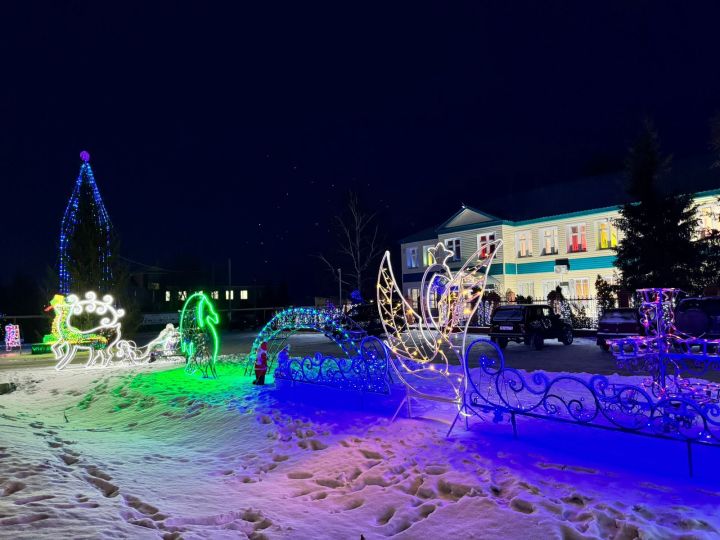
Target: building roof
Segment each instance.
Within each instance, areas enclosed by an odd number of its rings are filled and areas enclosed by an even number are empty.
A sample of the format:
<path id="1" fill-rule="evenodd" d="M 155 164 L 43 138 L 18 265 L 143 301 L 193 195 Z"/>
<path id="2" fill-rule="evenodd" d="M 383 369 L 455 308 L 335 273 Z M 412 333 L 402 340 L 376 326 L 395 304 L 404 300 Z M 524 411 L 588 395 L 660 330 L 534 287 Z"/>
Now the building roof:
<path id="1" fill-rule="evenodd" d="M 508 190 L 488 199 L 481 205 L 492 213 L 464 205 L 446 221 L 435 227 L 430 227 L 401 239 L 399 243 L 407 243 L 436 238 L 441 233 L 501 224 L 528 224 L 533 222 L 611 210 L 630 201 L 625 189 L 626 181 L 625 173 L 619 173 L 580 178 L 573 181 L 546 185 L 522 191 Z M 697 195 L 720 195 L 720 167 L 713 167 L 714 157 L 706 155 L 676 161 L 667 175 L 662 179 L 661 188 L 665 193 L 693 192 Z"/>

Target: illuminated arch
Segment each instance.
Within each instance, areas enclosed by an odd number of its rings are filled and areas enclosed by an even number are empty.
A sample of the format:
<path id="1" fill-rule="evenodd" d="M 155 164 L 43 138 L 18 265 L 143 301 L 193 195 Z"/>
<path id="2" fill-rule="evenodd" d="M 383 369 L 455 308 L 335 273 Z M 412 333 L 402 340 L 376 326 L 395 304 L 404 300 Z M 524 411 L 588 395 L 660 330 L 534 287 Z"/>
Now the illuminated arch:
<path id="1" fill-rule="evenodd" d="M 330 310 L 304 307 L 286 309 L 276 314 L 261 330 L 254 341 L 249 356 L 249 364 L 254 362 L 259 347 L 262 342 L 268 342 L 268 358 L 275 358 L 277 354 L 285 345 L 290 336 L 301 330 L 309 330 L 323 334 L 337 345 L 347 357 L 353 357 L 361 355 L 360 342 L 368 335 L 360 326 L 347 316 Z"/>

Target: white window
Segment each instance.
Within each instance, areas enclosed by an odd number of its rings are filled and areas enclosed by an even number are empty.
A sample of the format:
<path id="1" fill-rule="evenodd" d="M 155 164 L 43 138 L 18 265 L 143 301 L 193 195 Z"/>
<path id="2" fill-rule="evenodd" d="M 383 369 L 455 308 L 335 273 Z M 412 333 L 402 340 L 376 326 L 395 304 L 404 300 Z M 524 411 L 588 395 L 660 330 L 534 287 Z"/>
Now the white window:
<path id="1" fill-rule="evenodd" d="M 701 236 L 707 236 L 711 234 L 713 230 L 720 230 L 720 208 L 716 206 L 707 205 L 698 208 L 699 226 Z"/>
<path id="2" fill-rule="evenodd" d="M 429 245 L 425 245 L 427 246 L 423 246 L 423 266 L 426 267 L 431 266 L 435 261 L 433 255 L 428 251 L 435 246 Z"/>
<path id="3" fill-rule="evenodd" d="M 527 257 L 532 257 L 532 246 L 531 231 L 521 231 L 516 234 L 516 252 L 518 258 Z"/>
<path id="4" fill-rule="evenodd" d="M 178 291 L 178 299 L 181 301 L 185 301 L 187 298 L 187 291 Z"/>
<path id="5" fill-rule="evenodd" d="M 557 227 L 548 227 L 539 230 L 541 253 L 543 255 L 553 255 L 558 253 L 558 231 Z"/>
<path id="6" fill-rule="evenodd" d="M 489 246 L 484 244 L 495 242 L 496 236 L 495 232 L 489 232 L 487 233 L 479 234 L 477 238 L 478 248 L 480 250 L 478 256 L 479 259 L 483 259 L 487 257 L 495 251 L 496 245 L 494 244 Z"/>
<path id="7" fill-rule="evenodd" d="M 419 302 L 420 290 L 417 288 L 408 288 L 408 300 L 412 308 L 416 310 L 420 308 L 418 302 Z"/>
<path id="8" fill-rule="evenodd" d="M 555 291 L 558 286 L 560 286 L 560 280 L 547 280 L 543 282 L 543 295 L 542 299 L 545 300 L 550 292 Z"/>
<path id="9" fill-rule="evenodd" d="M 165 294 L 165 300 L 166 302 L 170 302 L 171 300 L 171 291 L 167 291 L 166 289 Z"/>
<path id="10" fill-rule="evenodd" d="M 569 293 L 572 298 L 579 299 L 588 299 L 590 296 L 590 285 L 589 278 L 577 278 L 569 280 Z"/>
<path id="11" fill-rule="evenodd" d="M 567 252 L 570 253 L 584 252 L 587 250 L 586 237 L 586 228 L 584 223 L 568 225 L 567 236 Z"/>
<path id="12" fill-rule="evenodd" d="M 248 290 L 243 289 L 241 290 L 240 291 L 240 300 L 248 300 Z"/>
<path id="13" fill-rule="evenodd" d="M 406 248 L 406 258 L 407 268 L 418 268 L 417 247 Z"/>
<path id="14" fill-rule="evenodd" d="M 445 245 L 447 249 L 453 253 L 451 260 L 454 261 L 461 261 L 461 257 L 460 238 L 450 238 L 445 240 Z"/>
<path id="15" fill-rule="evenodd" d="M 211 294 L 211 298 L 215 300 L 218 300 L 219 298 L 219 291 L 212 291 Z"/>
<path id="16" fill-rule="evenodd" d="M 618 239 L 617 228 L 611 219 L 607 219 L 607 218 L 596 222 L 597 248 L 598 250 L 609 249 L 617 247 Z"/>
<path id="17" fill-rule="evenodd" d="M 225 300 L 234 300 L 234 290 L 226 290 L 225 293 Z"/>
<path id="18" fill-rule="evenodd" d="M 521 282 L 517 284 L 517 295 L 527 297 L 534 297 L 534 282 Z"/>

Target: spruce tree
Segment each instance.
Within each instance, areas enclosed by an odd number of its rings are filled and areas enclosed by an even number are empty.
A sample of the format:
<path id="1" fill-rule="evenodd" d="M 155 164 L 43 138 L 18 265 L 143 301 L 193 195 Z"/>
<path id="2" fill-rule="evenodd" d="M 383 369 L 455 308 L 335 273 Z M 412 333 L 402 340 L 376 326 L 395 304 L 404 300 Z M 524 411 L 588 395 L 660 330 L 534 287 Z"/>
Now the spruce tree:
<path id="1" fill-rule="evenodd" d="M 615 263 L 620 272 L 623 287 L 629 291 L 649 287 L 675 287 L 690 292 L 694 290 L 694 283 L 700 264 L 700 253 L 694 238 L 697 222 L 695 206 L 691 194 L 665 194 L 661 188 L 661 181 L 669 171 L 671 158 L 662 156 L 658 136 L 650 123 L 646 122 L 639 138 L 630 149 L 626 162 L 627 190 L 633 201 L 622 206 L 616 223 L 623 236 L 622 241 L 616 249 L 617 257 Z"/>

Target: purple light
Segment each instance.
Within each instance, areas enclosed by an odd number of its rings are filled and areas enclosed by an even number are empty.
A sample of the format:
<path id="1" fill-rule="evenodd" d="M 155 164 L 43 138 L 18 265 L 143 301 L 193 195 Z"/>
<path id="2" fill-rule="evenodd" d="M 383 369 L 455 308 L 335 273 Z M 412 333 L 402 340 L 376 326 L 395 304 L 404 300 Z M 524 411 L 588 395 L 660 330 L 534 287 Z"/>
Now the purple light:
<path id="1" fill-rule="evenodd" d="M 85 162 L 89 162 L 90 160 L 90 153 L 84 150 L 82 152 L 81 150 L 80 156 L 81 160 Z"/>

